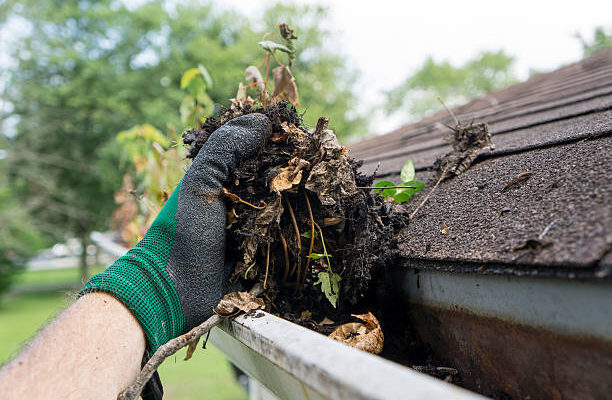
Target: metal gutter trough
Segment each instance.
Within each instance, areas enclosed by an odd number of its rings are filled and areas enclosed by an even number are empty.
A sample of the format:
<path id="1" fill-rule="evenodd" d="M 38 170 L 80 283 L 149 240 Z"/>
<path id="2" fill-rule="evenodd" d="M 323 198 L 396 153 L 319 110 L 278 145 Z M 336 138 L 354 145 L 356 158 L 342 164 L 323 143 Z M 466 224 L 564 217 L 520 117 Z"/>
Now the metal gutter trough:
<path id="1" fill-rule="evenodd" d="M 209 339 L 233 363 L 250 377 L 249 389 L 251 400 L 301 400 L 338 399 L 377 400 L 444 399 L 475 400 L 484 398 L 479 395 L 374 355 L 350 347 L 330 339 L 325 336 L 259 310 L 255 315 L 242 316 L 225 322 L 212 330 Z M 95 232 L 90 237 L 100 250 L 116 257 L 122 256 L 128 250 L 113 242 L 113 235 Z"/>
<path id="2" fill-rule="evenodd" d="M 236 365 L 265 388 L 264 393 L 252 393 L 251 400 L 256 397 L 268 399 L 353 399 L 357 400 L 392 399 L 481 399 L 481 396 L 395 363 L 334 341 L 325 336 L 259 310 L 252 316 L 241 316 L 212 330 L 210 340 L 219 349 Z"/>

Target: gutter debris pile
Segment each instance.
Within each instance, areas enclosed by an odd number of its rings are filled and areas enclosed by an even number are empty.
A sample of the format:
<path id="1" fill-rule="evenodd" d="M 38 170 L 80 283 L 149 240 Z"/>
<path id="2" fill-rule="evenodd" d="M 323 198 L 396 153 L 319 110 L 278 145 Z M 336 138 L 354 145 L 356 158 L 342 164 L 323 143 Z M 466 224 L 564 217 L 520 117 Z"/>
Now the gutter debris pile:
<path id="1" fill-rule="evenodd" d="M 248 288 L 258 281 L 264 285 L 264 298 L 269 310 L 287 319 L 324 333 L 343 322 L 352 321 L 335 331 L 333 337 L 341 341 L 350 342 L 359 347 L 354 337 L 363 337 L 364 342 L 371 343 L 364 349 L 376 353 L 381 352 L 383 336 L 378 322 L 372 313 L 350 316 L 351 312 L 362 306 L 373 275 L 392 261 L 395 255 L 395 232 L 405 225 L 407 219 L 388 202 L 368 189 L 374 180 L 357 172 L 359 164 L 349 157 L 345 148 L 339 144 L 335 135 L 328 127 L 328 119 L 320 118 L 315 129 L 311 132 L 304 127 L 294 106 L 284 101 L 271 102 L 266 106 L 257 106 L 251 101 L 239 102 L 234 100 L 231 107 L 218 117 L 207 119 L 201 128 L 184 133 L 184 142 L 190 146 L 189 156 L 194 157 L 211 133 L 227 121 L 240 115 L 257 112 L 267 115 L 273 123 L 273 134 L 258 158 L 241 163 L 232 173 L 224 192 L 227 205 L 228 259 L 236 264 L 231 280 Z"/>

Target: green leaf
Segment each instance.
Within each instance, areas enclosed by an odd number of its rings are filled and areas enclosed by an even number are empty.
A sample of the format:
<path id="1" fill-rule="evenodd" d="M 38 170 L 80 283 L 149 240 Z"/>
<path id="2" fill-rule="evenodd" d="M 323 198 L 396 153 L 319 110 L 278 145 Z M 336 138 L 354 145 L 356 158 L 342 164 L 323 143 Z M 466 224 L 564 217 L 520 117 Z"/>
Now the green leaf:
<path id="1" fill-rule="evenodd" d="M 190 85 L 194 78 L 195 78 L 201 74 L 201 73 L 200 69 L 196 68 L 192 68 L 192 69 L 187 70 L 183 75 L 181 79 L 181 89 L 185 89 L 186 88 Z"/>
<path id="2" fill-rule="evenodd" d="M 318 272 L 318 280 L 313 284 L 321 284 L 321 290 L 325 295 L 328 300 L 329 300 L 333 307 L 337 307 L 338 302 L 339 290 L 339 285 L 341 278 L 339 275 L 332 272 L 327 271 L 325 272 Z"/>
<path id="3" fill-rule="evenodd" d="M 307 231 L 303 233 L 299 236 L 310 239 L 312 236 L 310 231 Z M 315 231 L 314 233 L 314 237 L 317 238 L 319 236 L 318 232 Z"/>
<path id="4" fill-rule="evenodd" d="M 319 259 L 327 257 L 328 258 L 332 257 L 331 255 L 323 253 L 311 253 L 308 257 L 308 258 L 315 259 Z"/>
<path id="5" fill-rule="evenodd" d="M 213 84 L 212 78 L 208 71 L 207 70 L 202 64 L 198 64 L 198 69 L 200 72 L 205 83 L 207 88 L 212 88 Z"/>
<path id="6" fill-rule="evenodd" d="M 284 52 L 288 54 L 293 54 L 295 51 L 282 44 L 272 41 L 262 41 L 258 43 L 264 50 L 265 50 L 272 53 L 276 50 L 278 50 Z"/>
<path id="7" fill-rule="evenodd" d="M 411 194 L 411 195 L 420 192 L 425 186 L 425 184 L 419 181 L 417 181 L 413 180 L 413 181 L 404 182 L 397 186 L 411 186 L 411 188 L 403 188 L 397 189 L 397 193 L 407 192 Z"/>
<path id="8" fill-rule="evenodd" d="M 412 189 L 407 189 L 407 190 L 396 194 L 396 195 L 393 196 L 393 201 L 397 203 L 402 203 L 407 201 L 410 200 L 411 197 L 413 193 L 409 193 L 411 192 L 407 191 Z"/>
<path id="9" fill-rule="evenodd" d="M 409 181 L 413 180 L 415 176 L 415 171 L 414 164 L 412 160 L 408 160 L 404 165 L 401 170 L 400 176 L 401 176 L 402 181 L 406 182 Z"/>
<path id="10" fill-rule="evenodd" d="M 382 196 L 386 199 L 391 196 L 395 195 L 397 191 L 396 189 L 385 189 L 381 191 L 379 191 L 376 193 Z M 385 187 L 392 187 L 397 186 L 394 182 L 388 181 L 379 181 L 373 186 L 382 188 Z"/>

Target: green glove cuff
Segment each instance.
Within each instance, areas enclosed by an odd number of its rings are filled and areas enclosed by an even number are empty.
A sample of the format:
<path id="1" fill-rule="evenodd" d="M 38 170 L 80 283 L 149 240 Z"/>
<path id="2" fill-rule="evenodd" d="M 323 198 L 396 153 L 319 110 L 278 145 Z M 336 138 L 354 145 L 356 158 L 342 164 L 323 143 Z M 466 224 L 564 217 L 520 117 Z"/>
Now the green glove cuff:
<path id="1" fill-rule="evenodd" d="M 175 218 L 178 202 L 178 196 L 181 184 L 179 183 L 142 240 L 132 249 L 104 271 L 92 277 L 78 295 L 81 296 L 87 293 L 100 291 L 108 293 L 120 300 L 133 314 L 137 318 L 145 333 L 151 355 L 160 346 L 183 333 L 185 329 L 185 320 L 179 298 L 172 281 L 166 269 L 167 262 L 173 247 L 177 222 Z"/>

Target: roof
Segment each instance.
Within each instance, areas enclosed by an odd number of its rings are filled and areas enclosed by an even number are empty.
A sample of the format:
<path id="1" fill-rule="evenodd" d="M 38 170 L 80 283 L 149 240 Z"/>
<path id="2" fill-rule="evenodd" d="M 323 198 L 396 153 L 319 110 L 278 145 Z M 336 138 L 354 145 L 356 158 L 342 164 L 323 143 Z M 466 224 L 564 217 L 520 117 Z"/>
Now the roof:
<path id="1" fill-rule="evenodd" d="M 461 122 L 483 121 L 488 123 L 495 149 L 482 151 L 470 169 L 461 175 L 443 182 L 400 235 L 400 249 L 405 262 L 412 265 L 451 270 L 472 270 L 521 274 L 553 274 L 569 276 L 612 277 L 612 98 L 612 49 L 607 49 L 581 61 L 549 73 L 537 75 L 527 81 L 489 94 L 453 110 Z M 451 150 L 442 140 L 449 130 L 442 124 L 453 124 L 447 112 L 440 112 L 417 123 L 404 126 L 388 134 L 364 140 L 351 146 L 351 156 L 364 160 L 362 172 L 373 173 L 378 167 L 377 178 L 398 179 L 400 169 L 407 159 L 412 159 L 417 169 L 417 178 L 427 183 L 427 187 L 405 206 L 413 210 L 435 183 L 432 167 L 435 160 Z M 503 190 L 516 176 L 526 171 L 531 174 L 527 180 Z M 441 233 L 443 225 L 449 228 L 446 234 Z"/>

